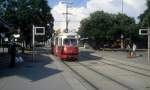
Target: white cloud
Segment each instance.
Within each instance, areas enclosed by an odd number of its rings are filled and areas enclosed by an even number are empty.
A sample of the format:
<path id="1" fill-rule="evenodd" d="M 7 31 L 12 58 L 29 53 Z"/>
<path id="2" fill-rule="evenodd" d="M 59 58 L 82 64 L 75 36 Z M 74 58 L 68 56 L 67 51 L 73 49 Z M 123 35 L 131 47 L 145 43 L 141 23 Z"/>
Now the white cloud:
<path id="1" fill-rule="evenodd" d="M 90 0 L 84 5 L 86 6 L 76 7 L 71 7 L 69 8 L 69 12 L 73 14 L 70 16 L 69 29 L 77 29 L 79 26 L 80 21 L 84 18 L 88 17 L 90 13 L 91 13 L 98 10 L 102 10 L 106 12 L 113 13 L 117 13 L 121 12 L 122 8 L 122 0 Z M 137 18 L 146 8 L 146 0 L 124 0 L 124 13 L 132 17 Z M 65 11 L 65 5 L 60 2 L 52 9 L 52 13 L 55 19 L 55 21 L 65 21 L 65 17 L 62 13 L 66 12 Z M 65 22 L 55 22 L 54 28 L 57 29 L 62 28 L 60 29 L 65 29 Z"/>
<path id="2" fill-rule="evenodd" d="M 130 16 L 137 18 L 141 13 L 143 13 L 146 8 L 146 0 L 124 0 L 125 4 L 124 6 L 125 10 L 125 13 Z"/>
<path id="3" fill-rule="evenodd" d="M 55 21 L 59 21 L 59 22 L 55 22 L 54 25 L 55 30 L 56 29 L 61 28 L 63 28 L 64 25 L 65 24 L 60 22 L 62 21 L 66 20 L 65 19 L 63 15 L 63 12 L 65 12 L 65 7 L 64 9 L 65 5 L 64 5 L 60 2 L 59 1 L 58 5 L 57 5 L 52 9 L 52 13 L 54 17 Z"/>

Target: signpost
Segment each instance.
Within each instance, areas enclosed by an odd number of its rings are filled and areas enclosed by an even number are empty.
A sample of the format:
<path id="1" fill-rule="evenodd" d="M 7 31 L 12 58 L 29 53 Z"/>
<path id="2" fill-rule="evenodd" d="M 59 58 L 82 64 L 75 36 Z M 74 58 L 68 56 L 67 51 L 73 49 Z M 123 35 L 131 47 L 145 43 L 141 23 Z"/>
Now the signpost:
<path id="1" fill-rule="evenodd" d="M 148 62 L 150 62 L 150 28 L 146 29 L 140 29 L 139 31 L 139 35 L 147 35 L 148 37 Z"/>
<path id="2" fill-rule="evenodd" d="M 121 39 L 121 49 L 125 48 L 124 47 L 123 42 L 124 35 L 122 33 L 120 37 Z"/>
<path id="3" fill-rule="evenodd" d="M 0 33 L 1 37 L 2 37 L 1 41 L 1 45 L 3 42 L 3 38 L 4 40 L 5 34 L 4 33 Z M 3 47 L 3 54 L 4 52 L 4 45 Z"/>
<path id="4" fill-rule="evenodd" d="M 33 51 L 34 53 L 35 40 L 35 35 L 45 35 L 45 27 L 35 27 L 33 24 L 32 33 L 33 33 L 32 36 L 32 43 L 33 47 L 32 51 L 33 59 L 34 61 L 34 55 Z"/>

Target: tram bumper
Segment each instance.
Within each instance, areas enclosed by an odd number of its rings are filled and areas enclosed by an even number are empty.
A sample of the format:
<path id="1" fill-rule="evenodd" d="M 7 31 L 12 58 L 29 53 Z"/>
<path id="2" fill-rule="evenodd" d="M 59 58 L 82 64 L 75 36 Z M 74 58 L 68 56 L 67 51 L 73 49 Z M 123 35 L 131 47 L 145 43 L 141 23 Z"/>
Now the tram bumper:
<path id="1" fill-rule="evenodd" d="M 61 59 L 63 60 L 67 60 L 70 59 L 71 60 L 78 59 L 78 55 L 61 55 Z"/>

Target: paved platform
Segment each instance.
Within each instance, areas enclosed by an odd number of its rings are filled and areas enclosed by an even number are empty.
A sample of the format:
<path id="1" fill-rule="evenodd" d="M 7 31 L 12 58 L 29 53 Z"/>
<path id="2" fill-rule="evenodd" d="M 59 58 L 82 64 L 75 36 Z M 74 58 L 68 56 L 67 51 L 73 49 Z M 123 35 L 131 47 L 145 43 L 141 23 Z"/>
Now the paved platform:
<path id="1" fill-rule="evenodd" d="M 60 63 L 55 61 L 47 54 L 36 54 L 34 60 L 32 60 L 32 55 L 30 54 L 24 54 L 23 57 L 25 61 L 22 63 L 18 63 L 15 68 L 10 68 L 7 66 L 1 66 L 0 71 L 0 90 L 87 90 L 76 80 L 75 80 L 69 72 L 65 73 L 65 70 L 57 63 Z M 76 87 L 74 85 L 75 83 Z"/>
<path id="2" fill-rule="evenodd" d="M 32 52 L 30 51 L 25 51 L 25 54 L 22 54 L 24 61 L 23 63 L 17 63 L 15 68 L 9 68 L 10 57 L 9 54 L 5 53 L 6 54 L 2 57 L 0 57 L 1 64 L 3 64 L 0 67 L 0 90 L 87 90 L 87 89 L 84 85 L 82 85 L 80 81 L 76 78 L 75 77 L 72 72 L 68 69 L 64 67 L 62 62 L 52 55 L 50 55 L 50 51 L 48 49 L 50 48 L 38 48 L 36 52 L 35 53 L 34 59 L 33 61 Z M 88 89 L 89 90 L 91 90 L 92 89 Z M 4 63 L 5 61 L 5 65 Z"/>

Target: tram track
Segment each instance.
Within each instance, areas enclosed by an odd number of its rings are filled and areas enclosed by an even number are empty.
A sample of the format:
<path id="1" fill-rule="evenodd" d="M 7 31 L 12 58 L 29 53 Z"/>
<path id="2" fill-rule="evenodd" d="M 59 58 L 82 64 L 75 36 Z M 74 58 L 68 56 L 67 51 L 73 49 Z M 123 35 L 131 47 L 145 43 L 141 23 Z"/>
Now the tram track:
<path id="1" fill-rule="evenodd" d="M 96 72 L 101 73 L 115 80 L 116 81 L 120 82 L 122 85 L 122 83 L 126 85 L 124 86 L 128 86 L 131 87 L 131 90 L 149 90 L 149 84 L 150 86 L 149 78 L 150 80 L 149 76 L 150 78 L 149 72 L 147 73 L 146 74 L 141 72 L 143 69 L 140 69 L 139 71 L 138 67 L 136 71 L 135 72 L 133 68 L 128 68 L 130 67 L 124 68 L 126 67 L 120 67 L 123 65 L 120 65 L 116 67 L 116 65 L 109 63 L 105 62 L 105 60 L 101 58 L 94 57 L 87 55 L 81 54 L 79 63 L 80 63 L 96 71 Z M 111 70 L 112 71 L 107 71 L 107 70 Z M 104 60 L 104 64 L 103 62 Z M 140 85 L 139 83 L 140 81 Z M 86 61 L 83 61 L 84 60 Z M 101 66 L 103 67 L 100 67 Z"/>
<path id="2" fill-rule="evenodd" d="M 124 90 L 134 90 L 134 89 L 116 80 L 108 76 L 93 69 L 87 65 L 85 65 L 79 62 L 75 62 L 76 64 L 80 64 L 75 66 L 81 66 L 96 74 L 100 77 L 103 77 L 118 85 L 124 88 L 127 88 Z M 94 88 L 96 89 L 94 90 L 100 90 L 102 89 L 98 89 L 100 88 L 94 84 L 89 80 L 85 77 L 83 76 L 79 73 L 77 72 L 79 71 L 77 71 L 70 66 L 70 65 L 65 62 L 63 63 L 71 70 L 85 81 Z M 117 90 L 117 89 L 116 88 L 116 90 Z"/>
<path id="3" fill-rule="evenodd" d="M 134 70 L 123 67 L 122 67 L 118 65 L 106 62 L 107 61 L 115 62 L 116 61 L 109 60 L 107 59 L 101 60 L 97 59 L 94 61 L 97 61 L 111 66 L 124 70 L 129 71 L 133 73 L 137 73 L 136 74 L 148 77 L 150 77 L 150 75 L 148 74 L 142 73 L 137 70 L 135 72 Z M 150 73 L 150 70 L 138 67 L 129 65 L 125 65 L 121 63 L 118 63 L 125 66 L 133 67 L 133 68 L 142 70 L 149 71 Z M 81 56 L 85 58 L 89 58 L 89 56 L 81 55 Z M 107 60 L 105 61 L 103 60 Z M 91 57 L 90 56 L 90 58 L 91 58 Z"/>
<path id="4" fill-rule="evenodd" d="M 150 69 L 145 69 L 145 68 L 133 65 L 129 65 L 129 64 L 118 61 L 113 60 L 106 58 L 108 59 L 104 58 L 103 59 L 108 61 L 117 63 L 121 65 L 132 67 L 137 69 L 144 70 L 150 72 Z M 96 56 L 97 56 L 97 55 L 96 54 Z"/>
<path id="5" fill-rule="evenodd" d="M 134 65 L 130 64 L 132 63 L 128 64 L 125 62 L 121 62 L 118 60 L 119 61 L 106 58 L 103 58 L 103 59 L 108 61 L 117 63 L 118 64 L 130 67 L 137 69 L 144 70 L 150 72 L 150 69 L 148 68 L 140 67 L 136 65 Z M 96 56 L 100 58 L 99 56 L 94 54 L 94 56 Z M 80 56 L 86 57 L 88 56 L 82 55 Z M 89 59 L 89 56 L 88 57 Z M 90 58 L 91 58 L 91 57 L 90 56 Z"/>
<path id="6" fill-rule="evenodd" d="M 150 69 L 146 69 L 141 67 L 131 65 L 122 63 L 117 61 L 107 59 L 103 58 L 103 59 L 108 61 L 117 63 L 121 65 L 132 67 L 137 69 L 144 70 L 150 72 Z"/>
<path id="7" fill-rule="evenodd" d="M 91 86 L 96 90 L 101 90 L 99 88 L 92 83 L 87 79 L 84 77 L 71 67 L 65 62 L 63 62 L 70 70 L 82 79 Z"/>
<path id="8" fill-rule="evenodd" d="M 132 72 L 143 76 L 150 77 L 150 75 L 145 74 L 140 72 L 131 70 L 123 67 L 121 67 L 117 65 L 108 63 L 103 61 L 98 61 L 108 65 L 110 65 L 114 67 L 120 68 L 121 69 Z"/>
<path id="9" fill-rule="evenodd" d="M 129 89 L 130 90 L 134 90 L 132 88 L 114 79 L 104 74 L 93 69 L 89 67 L 87 66 L 89 65 L 85 65 L 81 63 L 78 63 L 83 66 L 96 73 L 99 75 L 101 75 L 106 78 L 107 78 L 112 81 L 120 85 Z"/>

